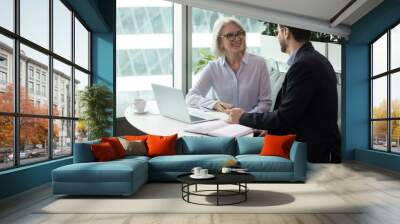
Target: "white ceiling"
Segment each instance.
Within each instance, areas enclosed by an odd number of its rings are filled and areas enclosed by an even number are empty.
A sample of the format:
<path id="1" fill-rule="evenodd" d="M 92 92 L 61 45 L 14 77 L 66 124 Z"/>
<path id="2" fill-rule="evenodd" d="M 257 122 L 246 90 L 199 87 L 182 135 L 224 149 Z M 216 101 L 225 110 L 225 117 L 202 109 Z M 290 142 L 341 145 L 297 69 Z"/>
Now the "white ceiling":
<path id="1" fill-rule="evenodd" d="M 289 13 L 318 19 L 322 19 L 328 21 L 338 12 L 350 2 L 350 0 L 251 0 L 247 1 L 239 0 L 226 0 L 224 1 L 245 4 L 257 7 L 261 7 L 267 9 L 281 11 Z"/>
<path id="2" fill-rule="evenodd" d="M 346 37 L 351 33 L 351 26 L 363 16 L 380 4 L 383 0 L 297 0 L 169 0 L 183 4 L 211 10 L 220 11 L 237 15 L 247 16 L 269 22 L 278 23 L 301 28 L 305 28 L 310 30 L 339 35 Z M 334 17 L 349 3 L 351 3 L 350 7 L 340 13 L 338 17 Z"/>

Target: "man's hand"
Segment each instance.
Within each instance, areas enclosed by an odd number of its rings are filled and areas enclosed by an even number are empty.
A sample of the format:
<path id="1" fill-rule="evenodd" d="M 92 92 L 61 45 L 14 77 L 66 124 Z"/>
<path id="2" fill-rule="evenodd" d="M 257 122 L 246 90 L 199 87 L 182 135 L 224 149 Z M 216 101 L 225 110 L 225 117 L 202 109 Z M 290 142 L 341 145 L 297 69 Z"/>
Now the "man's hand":
<path id="1" fill-rule="evenodd" d="M 214 106 L 213 109 L 217 111 L 227 113 L 227 110 L 231 109 L 232 107 L 233 109 L 233 105 L 231 104 L 220 101 L 217 101 Z"/>
<path id="2" fill-rule="evenodd" d="M 228 123 L 237 124 L 239 123 L 239 120 L 243 113 L 245 113 L 245 111 L 240 108 L 233 108 L 228 111 L 229 117 L 227 121 Z"/>

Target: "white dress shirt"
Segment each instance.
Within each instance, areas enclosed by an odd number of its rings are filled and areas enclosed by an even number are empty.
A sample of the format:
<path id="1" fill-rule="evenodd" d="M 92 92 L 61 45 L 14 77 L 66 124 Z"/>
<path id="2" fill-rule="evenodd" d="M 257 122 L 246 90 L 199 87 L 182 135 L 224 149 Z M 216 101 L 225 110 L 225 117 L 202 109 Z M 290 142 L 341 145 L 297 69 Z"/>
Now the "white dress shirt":
<path id="1" fill-rule="evenodd" d="M 241 108 L 247 112 L 252 113 L 256 112 L 259 113 L 265 112 L 270 110 L 272 104 L 270 79 L 264 58 L 251 54 L 245 53 L 242 59 L 240 67 L 236 74 L 234 72 L 226 61 L 225 57 L 221 57 L 209 63 L 198 75 L 200 76 L 199 80 L 189 92 L 186 98 L 187 103 L 190 107 L 201 108 L 212 109 L 218 100 L 224 102 L 232 104 L 236 107 Z M 206 97 L 210 89 L 213 91 L 212 98 Z"/>
<path id="2" fill-rule="evenodd" d="M 287 62 L 287 63 L 289 66 L 293 65 L 295 58 L 299 49 L 298 47 L 290 56 Z"/>

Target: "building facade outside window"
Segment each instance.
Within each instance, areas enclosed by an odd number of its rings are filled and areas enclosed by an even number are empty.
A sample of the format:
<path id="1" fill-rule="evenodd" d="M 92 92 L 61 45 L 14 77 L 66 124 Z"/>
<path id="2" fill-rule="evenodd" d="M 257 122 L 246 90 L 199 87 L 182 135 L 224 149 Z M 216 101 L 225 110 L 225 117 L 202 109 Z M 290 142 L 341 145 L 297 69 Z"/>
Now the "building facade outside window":
<path id="1" fill-rule="evenodd" d="M 0 71 L 0 85 L 4 85 L 3 86 L 7 84 L 7 76 L 6 72 L 2 71 Z"/>
<path id="2" fill-rule="evenodd" d="M 3 54 L 0 54 L 0 91 L 6 91 L 6 89 L 8 81 L 8 74 L 7 76 L 8 64 L 7 55 Z"/>
<path id="3" fill-rule="evenodd" d="M 34 94 L 34 85 L 32 81 L 29 81 L 28 84 L 28 88 L 29 94 Z"/>

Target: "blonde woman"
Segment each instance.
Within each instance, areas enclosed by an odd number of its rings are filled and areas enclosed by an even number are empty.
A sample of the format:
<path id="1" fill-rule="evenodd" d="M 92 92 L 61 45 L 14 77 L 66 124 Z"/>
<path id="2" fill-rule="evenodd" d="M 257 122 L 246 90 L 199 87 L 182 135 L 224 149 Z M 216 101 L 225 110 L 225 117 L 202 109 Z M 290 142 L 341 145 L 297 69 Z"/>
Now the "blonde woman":
<path id="1" fill-rule="evenodd" d="M 213 52 L 218 58 L 207 65 L 198 75 L 200 76 L 199 80 L 189 92 L 186 98 L 187 104 L 191 107 L 220 111 L 225 112 L 234 107 L 242 108 L 244 111 L 252 113 L 260 113 L 269 111 L 272 104 L 270 78 L 263 58 L 246 52 L 246 33 L 238 20 L 234 18 L 220 18 L 214 23 L 212 48 Z M 214 97 L 207 97 L 208 92 L 212 89 Z"/>

